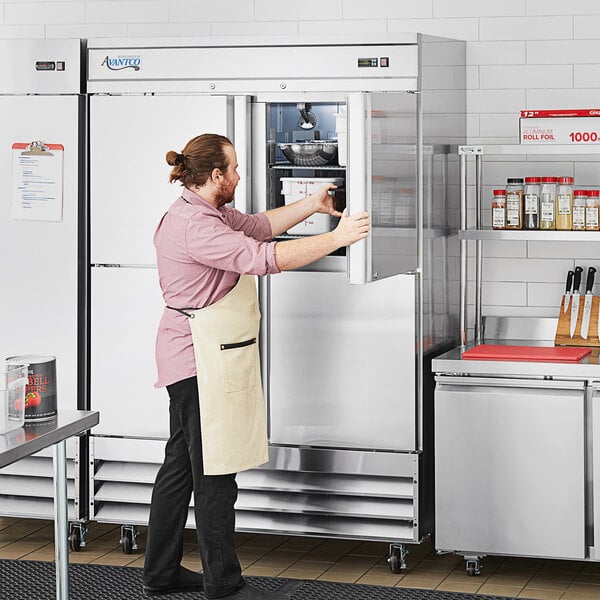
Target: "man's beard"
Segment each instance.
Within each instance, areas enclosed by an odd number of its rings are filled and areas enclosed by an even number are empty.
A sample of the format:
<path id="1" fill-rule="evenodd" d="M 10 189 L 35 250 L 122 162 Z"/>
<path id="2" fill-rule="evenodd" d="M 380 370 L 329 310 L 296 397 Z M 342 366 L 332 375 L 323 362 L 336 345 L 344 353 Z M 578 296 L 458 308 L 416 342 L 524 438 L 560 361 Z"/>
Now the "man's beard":
<path id="1" fill-rule="evenodd" d="M 225 205 L 234 201 L 235 193 L 235 188 L 231 189 L 223 185 L 215 194 L 215 198 L 217 202 L 218 207 Z"/>

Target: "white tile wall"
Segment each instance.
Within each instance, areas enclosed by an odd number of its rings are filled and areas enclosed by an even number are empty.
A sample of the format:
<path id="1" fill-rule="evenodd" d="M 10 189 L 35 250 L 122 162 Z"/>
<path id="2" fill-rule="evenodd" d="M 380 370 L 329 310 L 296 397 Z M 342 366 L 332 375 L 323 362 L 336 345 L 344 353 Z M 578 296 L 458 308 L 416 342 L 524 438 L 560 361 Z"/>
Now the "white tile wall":
<path id="1" fill-rule="evenodd" d="M 290 35 L 296 35 L 298 32 L 299 24 L 295 21 L 270 21 L 266 22 L 231 22 L 213 23 L 211 27 L 212 35 L 221 36 L 240 36 L 263 35 L 273 36 Z"/>
<path id="2" fill-rule="evenodd" d="M 475 0 L 369 0 L 305 0 L 301 2 L 221 0 L 217 2 L 191 0 L 0 0 L 0 38 L 75 37 L 215 36 L 280 35 L 283 39 L 298 34 L 387 34 L 415 31 L 467 40 L 468 143 L 517 143 L 519 109 L 600 107 L 600 2 L 594 0 L 505 0 L 498 2 Z M 576 264 L 600 266 L 600 243 L 488 242 L 484 243 L 484 314 L 519 314 L 529 316 L 555 316 L 567 270 Z M 574 174 L 579 185 L 600 187 L 600 166 L 597 161 L 561 162 L 562 158 L 532 156 L 520 158 L 490 157 L 484 163 L 484 219 L 489 219 L 489 202 L 492 188 L 503 185 L 508 176 Z M 441 81 L 450 82 L 452 74 L 442 66 L 433 69 Z M 473 195 L 474 168 L 470 163 L 468 175 L 470 199 Z M 474 207 L 471 199 L 468 214 L 470 223 L 474 222 Z M 473 259 L 469 259 L 469 281 L 473 281 Z"/>
<path id="3" fill-rule="evenodd" d="M 48 24 L 72 24 L 85 22 L 85 3 L 78 1 L 72 1 L 70 2 L 37 2 L 5 3 L 4 8 L 4 22 L 9 25 Z"/>
<path id="4" fill-rule="evenodd" d="M 526 41 L 512 41 L 510 42 L 475 42 L 467 45 L 467 65 L 481 65 L 490 64 L 495 65 L 526 64 Z"/>
<path id="5" fill-rule="evenodd" d="M 126 37 L 138 38 L 151 37 L 183 37 L 206 36 L 214 35 L 211 23 L 173 23 L 161 22 L 163 23 L 141 24 L 128 24 Z M 107 37 L 121 37 L 112 35 Z M 102 36 L 93 36 L 97 38 Z"/>
<path id="6" fill-rule="evenodd" d="M 505 16 L 509 15 L 513 16 L 525 15 L 526 0 L 505 0 L 502 2 L 483 2 L 480 0 L 453 0 L 451 3 L 446 0 L 434 0 L 434 17 L 444 16 L 449 17 L 472 16 Z"/>
<path id="7" fill-rule="evenodd" d="M 589 63 L 584 65 L 573 65 L 574 73 L 573 86 L 575 89 L 588 88 L 595 88 L 600 87 L 600 65 L 596 64 L 590 65 Z"/>
<path id="8" fill-rule="evenodd" d="M 573 65 L 567 65 L 494 65 L 494 66 L 480 66 L 480 89 L 493 89 L 536 88 L 573 88 Z"/>
<path id="9" fill-rule="evenodd" d="M 388 30 L 388 22 L 384 19 L 370 19 L 366 20 L 344 20 L 322 21 L 300 21 L 298 24 L 298 32 L 302 35 L 322 35 L 327 36 L 333 34 L 351 34 L 362 35 L 387 34 Z"/>
<path id="10" fill-rule="evenodd" d="M 294 20 L 302 21 L 313 20 L 317 20 L 342 19 L 342 0 L 328 0 L 326 3 L 321 0 L 302 0 L 302 2 L 283 2 L 280 0 L 254 0 L 254 19 L 260 21 L 277 20 L 275 21 Z M 252 2 L 246 3 L 251 6 Z"/>
<path id="11" fill-rule="evenodd" d="M 388 29 L 389 33 L 400 33 L 410 31 L 416 31 L 430 35 L 437 35 L 470 41 L 478 39 L 478 20 L 475 18 L 436 19 L 390 19 L 388 22 Z"/>
<path id="12" fill-rule="evenodd" d="M 583 16 L 574 16 L 574 39 L 597 39 L 600 26 L 600 16 L 588 15 Z"/>
<path id="13" fill-rule="evenodd" d="M 529 64 L 594 64 L 598 62 L 598 56 L 600 52 L 600 40 L 597 39 L 593 40 L 577 40 L 527 41 L 527 60 Z"/>
<path id="14" fill-rule="evenodd" d="M 399 2 L 392 0 L 370 0 L 367 4 L 362 0 L 343 0 L 342 17 L 346 19 L 381 18 L 389 19 L 402 18 L 430 18 L 433 16 L 432 12 L 432 0 L 406 0 Z"/>
<path id="15" fill-rule="evenodd" d="M 148 0 L 144 1 L 136 0 L 127 0 L 118 2 L 119 16 L 122 22 L 127 23 L 131 22 L 136 23 L 160 23 L 168 20 L 169 13 L 167 1 L 161 0 Z M 110 23 L 114 20 L 115 12 L 115 1 L 96 1 L 86 3 L 85 19 L 87 23 Z"/>
<path id="16" fill-rule="evenodd" d="M 553 17 L 526 17 L 497 18 L 480 18 L 480 40 L 550 40 L 573 39 L 573 18 L 569 16 Z"/>
<path id="17" fill-rule="evenodd" d="M 526 15 L 575 15 L 600 14 L 600 4 L 595 0 L 570 0 L 567 2 L 563 0 L 527 0 L 526 6 L 527 8 Z"/>
<path id="18" fill-rule="evenodd" d="M 245 21 L 252 22 L 254 19 L 254 2 L 240 2 L 237 0 L 221 0 L 214 2 L 191 0 L 169 0 L 169 20 L 173 22 L 186 22 L 193 21 L 200 22 Z M 116 14 L 118 14 L 120 2 L 115 2 L 114 5 Z"/>

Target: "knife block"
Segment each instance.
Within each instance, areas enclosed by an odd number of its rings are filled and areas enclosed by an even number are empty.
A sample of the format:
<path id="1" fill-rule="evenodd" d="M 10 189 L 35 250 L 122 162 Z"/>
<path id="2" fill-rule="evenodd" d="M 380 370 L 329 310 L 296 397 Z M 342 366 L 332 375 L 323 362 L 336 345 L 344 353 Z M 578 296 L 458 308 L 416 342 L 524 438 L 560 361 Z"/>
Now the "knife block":
<path id="1" fill-rule="evenodd" d="M 564 307 L 565 297 L 562 298 L 557 328 L 554 342 L 555 345 L 595 347 L 600 345 L 600 340 L 598 337 L 598 323 L 599 317 L 600 297 L 596 296 L 592 296 L 592 305 L 587 339 L 581 338 L 581 327 L 583 318 L 584 298 L 582 294 L 579 299 L 580 304 L 577 322 L 573 337 L 570 336 L 570 329 L 571 313 L 570 306 L 565 314 Z"/>

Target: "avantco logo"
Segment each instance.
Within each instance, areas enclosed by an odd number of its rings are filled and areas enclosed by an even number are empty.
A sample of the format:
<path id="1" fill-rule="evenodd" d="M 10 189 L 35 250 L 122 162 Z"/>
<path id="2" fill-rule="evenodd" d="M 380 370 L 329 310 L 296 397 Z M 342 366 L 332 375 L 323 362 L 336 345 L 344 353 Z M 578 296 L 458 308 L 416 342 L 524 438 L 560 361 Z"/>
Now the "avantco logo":
<path id="1" fill-rule="evenodd" d="M 116 71 L 126 69 L 132 69 L 138 72 L 141 68 L 141 56 L 124 56 L 120 56 L 112 57 L 108 56 L 102 61 L 101 66 L 106 66 L 110 70 Z"/>

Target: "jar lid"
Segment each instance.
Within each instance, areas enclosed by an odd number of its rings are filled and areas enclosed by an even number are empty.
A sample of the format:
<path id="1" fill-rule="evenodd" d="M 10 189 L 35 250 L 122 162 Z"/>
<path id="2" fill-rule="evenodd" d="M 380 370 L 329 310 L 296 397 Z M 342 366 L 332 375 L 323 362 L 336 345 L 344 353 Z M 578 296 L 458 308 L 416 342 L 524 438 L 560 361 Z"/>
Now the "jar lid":
<path id="1" fill-rule="evenodd" d="M 567 177 L 559 177 L 558 179 L 558 183 L 561 184 L 573 184 L 574 180 L 574 178 L 572 177 Z"/>
<path id="2" fill-rule="evenodd" d="M 555 183 L 557 182 L 557 178 L 555 177 L 542 177 L 542 183 Z"/>
<path id="3" fill-rule="evenodd" d="M 587 190 L 587 194 L 589 198 L 589 196 L 595 197 L 599 197 L 600 195 L 600 190 Z"/>
<path id="4" fill-rule="evenodd" d="M 525 183 L 531 184 L 535 184 L 540 183 L 541 180 L 540 177 L 525 177 Z"/>
<path id="5" fill-rule="evenodd" d="M 573 192 L 574 196 L 587 196 L 588 192 L 587 190 L 576 190 Z"/>
<path id="6" fill-rule="evenodd" d="M 493 191 L 493 195 L 505 195 L 506 193 L 507 192 L 503 189 L 496 189 L 494 190 Z"/>
<path id="7" fill-rule="evenodd" d="M 523 184 L 523 179 L 521 178 L 509 178 L 508 177 L 507 182 L 508 185 L 515 184 L 520 185 L 518 184 Z"/>

